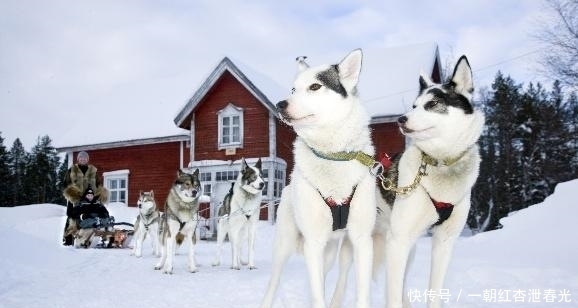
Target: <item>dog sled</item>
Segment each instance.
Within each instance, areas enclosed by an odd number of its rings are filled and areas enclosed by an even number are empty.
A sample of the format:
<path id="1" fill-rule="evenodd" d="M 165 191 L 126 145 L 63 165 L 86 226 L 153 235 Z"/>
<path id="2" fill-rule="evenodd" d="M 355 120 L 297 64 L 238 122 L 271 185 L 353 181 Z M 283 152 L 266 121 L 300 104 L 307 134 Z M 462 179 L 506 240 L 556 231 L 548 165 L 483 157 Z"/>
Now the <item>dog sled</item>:
<path id="1" fill-rule="evenodd" d="M 92 236 L 88 236 L 89 241 L 93 237 L 100 237 L 100 242 L 94 247 L 99 248 L 126 248 L 131 239 L 134 234 L 134 225 L 127 222 L 115 222 L 114 216 L 109 216 L 108 218 L 92 217 L 80 220 L 79 224 L 80 230 L 87 230 L 92 233 Z M 88 245 L 84 244 L 84 248 L 90 247 L 90 242 Z"/>
<path id="2" fill-rule="evenodd" d="M 74 239 L 74 245 L 77 249 L 81 247 L 86 248 L 92 247 L 99 248 L 126 248 L 131 239 L 134 234 L 134 225 L 127 222 L 116 222 L 114 216 L 109 215 L 108 210 L 100 203 L 94 204 L 82 204 L 75 206 L 75 217 L 70 217 L 67 233 L 73 235 Z M 101 239 L 94 247 L 93 244 L 93 239 Z"/>

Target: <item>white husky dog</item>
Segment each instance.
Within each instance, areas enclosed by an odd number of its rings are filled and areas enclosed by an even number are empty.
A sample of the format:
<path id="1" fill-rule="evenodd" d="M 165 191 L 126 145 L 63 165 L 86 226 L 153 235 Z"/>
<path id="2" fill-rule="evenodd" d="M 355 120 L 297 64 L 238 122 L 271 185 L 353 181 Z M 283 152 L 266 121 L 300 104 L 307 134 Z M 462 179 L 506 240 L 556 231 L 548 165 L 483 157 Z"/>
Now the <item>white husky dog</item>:
<path id="1" fill-rule="evenodd" d="M 388 308 L 402 307 L 402 303 L 409 306 L 403 295 L 405 277 L 408 265 L 413 257 L 413 248 L 416 241 L 427 229 L 432 228 L 432 253 L 429 289 L 438 294 L 443 287 L 444 278 L 448 268 L 454 243 L 465 225 L 470 207 L 471 190 L 478 176 L 480 159 L 477 143 L 484 125 L 484 114 L 472 106 L 473 85 L 471 68 L 466 57 L 462 56 L 457 63 L 450 82 L 443 85 L 433 83 L 428 77 L 422 75 L 419 80 L 420 92 L 411 110 L 399 118 L 398 122 L 401 132 L 411 139 L 411 143 L 394 166 L 388 173 L 381 191 L 384 198 L 377 199 L 390 204 L 379 206 L 389 211 L 391 209 L 389 225 L 386 231 L 386 299 Z M 435 300 L 428 303 L 428 307 L 442 307 L 439 296 Z"/>
<path id="2" fill-rule="evenodd" d="M 153 252 L 154 256 L 160 256 L 159 228 L 160 220 L 160 211 L 159 211 L 154 198 L 154 191 L 152 190 L 149 192 L 140 192 L 137 203 L 139 211 L 135 225 L 135 229 L 134 233 L 135 243 L 132 254 L 138 257 L 142 257 L 142 245 L 147 235 L 149 236 L 152 244 Z"/>
<path id="3" fill-rule="evenodd" d="M 293 85 L 291 97 L 278 103 L 277 107 L 284 122 L 293 127 L 298 136 L 294 144 L 295 165 L 291 177 L 291 183 L 283 191 L 277 214 L 277 222 L 274 243 L 271 280 L 260 307 L 271 308 L 283 267 L 289 256 L 302 247 L 309 275 L 313 308 L 325 308 L 325 274 L 333 264 L 341 237 L 346 234 L 351 239 L 356 268 L 357 293 L 356 308 L 370 307 L 370 289 L 372 266 L 372 233 L 376 217 L 376 190 L 375 179 L 364 165 L 355 159 L 360 156 L 372 157 L 375 151 L 370 138 L 369 118 L 358 97 L 356 88 L 361 70 L 362 53 L 359 49 L 353 51 L 338 64 L 310 68 L 304 61 L 303 57 L 298 58 L 299 72 Z"/>
<path id="4" fill-rule="evenodd" d="M 249 166 L 243 157 L 242 162 L 241 171 L 229 194 L 225 197 L 223 204 L 219 209 L 219 214 L 217 244 L 217 253 L 212 266 L 216 266 L 220 264 L 222 247 L 225 237 L 228 233 L 232 251 L 232 264 L 230 268 L 240 270 L 241 260 L 240 255 L 244 240 L 248 240 L 248 245 L 249 269 L 255 269 L 254 254 L 254 247 L 257 223 L 259 219 L 260 208 L 262 199 L 262 191 L 265 184 L 262 177 L 261 162 L 260 158 L 254 166 Z"/>

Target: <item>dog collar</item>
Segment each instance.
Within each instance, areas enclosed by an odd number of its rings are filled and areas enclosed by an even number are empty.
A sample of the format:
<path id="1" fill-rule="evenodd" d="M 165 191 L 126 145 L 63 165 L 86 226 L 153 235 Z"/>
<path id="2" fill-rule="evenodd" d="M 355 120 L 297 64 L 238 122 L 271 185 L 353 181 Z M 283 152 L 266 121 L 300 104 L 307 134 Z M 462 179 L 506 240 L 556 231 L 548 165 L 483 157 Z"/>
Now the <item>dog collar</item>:
<path id="1" fill-rule="evenodd" d="M 446 166 L 450 166 L 454 164 L 464 157 L 469 151 L 472 147 L 472 145 L 455 157 L 444 159 L 439 160 L 422 151 L 422 158 L 424 162 L 428 164 L 433 166 L 437 166 L 441 164 Z"/>
<path id="2" fill-rule="evenodd" d="M 366 166 L 372 166 L 375 162 L 372 156 L 361 151 L 349 152 L 343 151 L 337 152 L 325 153 L 318 151 L 311 147 L 312 146 L 306 145 L 317 157 L 327 160 L 336 161 L 347 161 L 356 160 Z"/>

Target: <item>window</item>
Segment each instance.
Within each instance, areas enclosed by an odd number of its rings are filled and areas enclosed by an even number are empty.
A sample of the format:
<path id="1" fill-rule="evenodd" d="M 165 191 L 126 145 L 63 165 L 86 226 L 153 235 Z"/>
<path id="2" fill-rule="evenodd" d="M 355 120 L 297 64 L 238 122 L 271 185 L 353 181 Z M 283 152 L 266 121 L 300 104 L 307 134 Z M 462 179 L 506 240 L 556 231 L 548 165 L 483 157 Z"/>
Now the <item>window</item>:
<path id="1" fill-rule="evenodd" d="M 200 181 L 203 182 L 210 182 L 211 180 L 211 173 L 209 172 L 204 172 L 200 173 Z"/>
<path id="2" fill-rule="evenodd" d="M 110 197 L 109 201 L 112 202 L 121 202 L 126 203 L 126 196 L 127 190 L 126 183 L 126 179 L 109 179 L 107 185 L 110 192 Z"/>
<path id="3" fill-rule="evenodd" d="M 118 171 L 107 172 L 103 173 L 105 187 L 109 190 L 109 202 L 121 202 L 127 204 L 128 202 L 128 180 L 129 170 L 120 170 Z"/>
<path id="4" fill-rule="evenodd" d="M 211 184 L 204 184 L 203 187 L 203 195 L 208 196 L 210 197 L 211 195 L 211 191 L 212 187 Z"/>
<path id="5" fill-rule="evenodd" d="M 282 170 L 277 170 L 276 168 L 274 178 L 275 178 L 274 187 L 274 193 L 273 191 L 274 197 L 281 197 L 282 191 L 284 187 L 284 180 L 285 182 L 284 175 L 284 171 Z"/>
<path id="6" fill-rule="evenodd" d="M 218 112 L 218 148 L 221 149 L 233 147 L 242 147 L 243 141 L 243 109 L 230 104 L 226 107 Z"/>
<path id="7" fill-rule="evenodd" d="M 221 172 L 216 172 L 216 181 L 232 181 L 236 180 L 239 174 L 239 171 L 223 171 Z"/>

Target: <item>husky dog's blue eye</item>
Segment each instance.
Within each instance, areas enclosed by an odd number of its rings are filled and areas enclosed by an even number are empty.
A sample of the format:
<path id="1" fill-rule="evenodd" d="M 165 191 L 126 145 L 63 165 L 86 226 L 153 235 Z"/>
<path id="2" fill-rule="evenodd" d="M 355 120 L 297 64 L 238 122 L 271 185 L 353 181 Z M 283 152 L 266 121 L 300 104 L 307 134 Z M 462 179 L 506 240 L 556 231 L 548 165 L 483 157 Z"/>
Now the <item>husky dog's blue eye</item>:
<path id="1" fill-rule="evenodd" d="M 316 91 L 320 89 L 321 87 L 321 85 L 317 83 L 313 83 L 315 84 L 311 84 L 309 87 L 309 90 Z"/>

